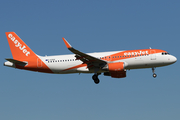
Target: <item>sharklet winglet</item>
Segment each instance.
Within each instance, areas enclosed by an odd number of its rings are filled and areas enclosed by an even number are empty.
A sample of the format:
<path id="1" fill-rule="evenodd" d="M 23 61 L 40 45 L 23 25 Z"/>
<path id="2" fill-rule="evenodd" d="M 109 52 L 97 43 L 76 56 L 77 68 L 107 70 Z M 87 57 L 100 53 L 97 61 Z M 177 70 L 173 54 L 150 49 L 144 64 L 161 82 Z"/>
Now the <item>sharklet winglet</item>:
<path id="1" fill-rule="evenodd" d="M 65 38 L 62 38 L 65 44 L 68 49 L 71 48 L 72 48 L 72 47 Z"/>

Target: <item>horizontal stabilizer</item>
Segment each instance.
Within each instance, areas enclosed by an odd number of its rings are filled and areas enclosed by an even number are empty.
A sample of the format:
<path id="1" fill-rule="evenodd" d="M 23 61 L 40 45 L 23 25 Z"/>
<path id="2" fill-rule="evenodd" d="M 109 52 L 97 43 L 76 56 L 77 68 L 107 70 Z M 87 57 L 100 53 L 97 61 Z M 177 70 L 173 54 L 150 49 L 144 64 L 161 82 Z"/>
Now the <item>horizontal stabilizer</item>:
<path id="1" fill-rule="evenodd" d="M 6 58 L 6 60 L 15 64 L 22 65 L 20 66 L 24 66 L 28 63 L 26 62 L 24 62 L 13 59 L 9 58 Z"/>

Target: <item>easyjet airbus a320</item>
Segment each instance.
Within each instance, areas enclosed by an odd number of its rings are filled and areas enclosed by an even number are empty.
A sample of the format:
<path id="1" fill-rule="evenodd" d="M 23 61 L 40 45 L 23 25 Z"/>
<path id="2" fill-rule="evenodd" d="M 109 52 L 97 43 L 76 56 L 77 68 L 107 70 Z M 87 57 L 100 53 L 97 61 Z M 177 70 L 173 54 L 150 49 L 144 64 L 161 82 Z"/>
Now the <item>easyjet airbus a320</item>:
<path id="1" fill-rule="evenodd" d="M 10 58 L 6 59 L 8 61 L 4 63 L 5 66 L 17 68 L 26 70 L 42 72 L 47 73 L 61 74 L 78 73 L 93 73 L 95 74 L 91 77 L 97 85 L 100 82 L 98 78 L 98 74 L 99 76 L 102 72 L 105 76 L 110 76 L 114 78 L 122 78 L 126 77 L 126 70 L 134 69 L 147 68 L 152 68 L 153 75 L 154 79 L 157 75 L 155 73 L 155 68 L 158 67 L 166 66 L 174 63 L 178 60 L 177 59 L 176 57 L 171 55 L 167 52 L 163 50 L 157 49 L 148 49 L 130 50 L 116 51 L 108 52 L 88 53 L 84 53 L 79 51 L 75 49 L 67 42 L 65 38 L 62 38 L 64 42 L 67 47 L 73 54 L 68 55 L 46 56 L 40 56 L 34 53 L 21 39 L 15 32 L 6 32 L 7 39 L 12 53 L 13 59 Z"/>

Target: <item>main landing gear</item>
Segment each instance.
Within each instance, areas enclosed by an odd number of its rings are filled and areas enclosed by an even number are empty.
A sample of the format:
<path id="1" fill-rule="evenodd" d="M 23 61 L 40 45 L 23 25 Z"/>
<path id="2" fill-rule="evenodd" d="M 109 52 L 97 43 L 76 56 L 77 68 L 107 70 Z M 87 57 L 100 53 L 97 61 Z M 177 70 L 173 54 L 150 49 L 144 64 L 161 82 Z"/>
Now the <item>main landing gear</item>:
<path id="1" fill-rule="evenodd" d="M 98 77 L 99 74 L 95 73 L 92 77 L 92 79 L 93 79 L 95 84 L 98 84 L 100 81 Z"/>
<path id="2" fill-rule="evenodd" d="M 155 78 L 157 77 L 157 74 L 155 74 L 155 68 L 153 66 L 152 70 L 154 79 Z"/>

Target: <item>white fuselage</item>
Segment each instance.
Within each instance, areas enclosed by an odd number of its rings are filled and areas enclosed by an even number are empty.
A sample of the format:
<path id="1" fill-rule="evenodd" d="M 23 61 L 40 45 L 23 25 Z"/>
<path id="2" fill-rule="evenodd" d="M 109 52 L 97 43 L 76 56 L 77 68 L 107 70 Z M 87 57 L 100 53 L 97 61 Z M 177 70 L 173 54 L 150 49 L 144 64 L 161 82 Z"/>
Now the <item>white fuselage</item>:
<path id="1" fill-rule="evenodd" d="M 110 62 L 124 62 L 125 64 L 125 69 L 135 69 L 146 68 L 159 67 L 168 65 L 172 64 L 177 61 L 176 57 L 173 56 L 168 54 L 164 55 L 161 54 L 163 53 L 155 53 L 157 54 L 152 54 L 140 56 L 132 57 L 125 58 L 125 55 L 124 58 L 125 59 L 121 59 L 114 61 L 110 61 L 114 58 L 108 58 L 104 59 L 105 61 Z M 55 73 L 59 74 L 74 73 L 92 73 L 95 72 L 90 70 L 86 67 L 88 66 L 80 66 L 83 62 L 79 60 L 76 60 L 74 53 L 69 55 L 65 55 L 51 56 L 47 56 L 45 57 L 39 56 L 42 61 Z M 114 54 L 121 52 L 122 51 L 115 51 L 113 52 L 105 52 L 91 53 L 87 53 L 87 54 L 95 57 L 100 59 L 100 58 Z M 39 67 L 42 67 L 40 63 Z M 103 70 L 102 70 L 98 72 L 103 72 Z M 118 57 L 120 58 L 120 56 L 115 56 Z M 80 67 L 75 67 L 75 66 L 79 66 Z M 68 69 L 71 68 L 73 69 Z"/>

